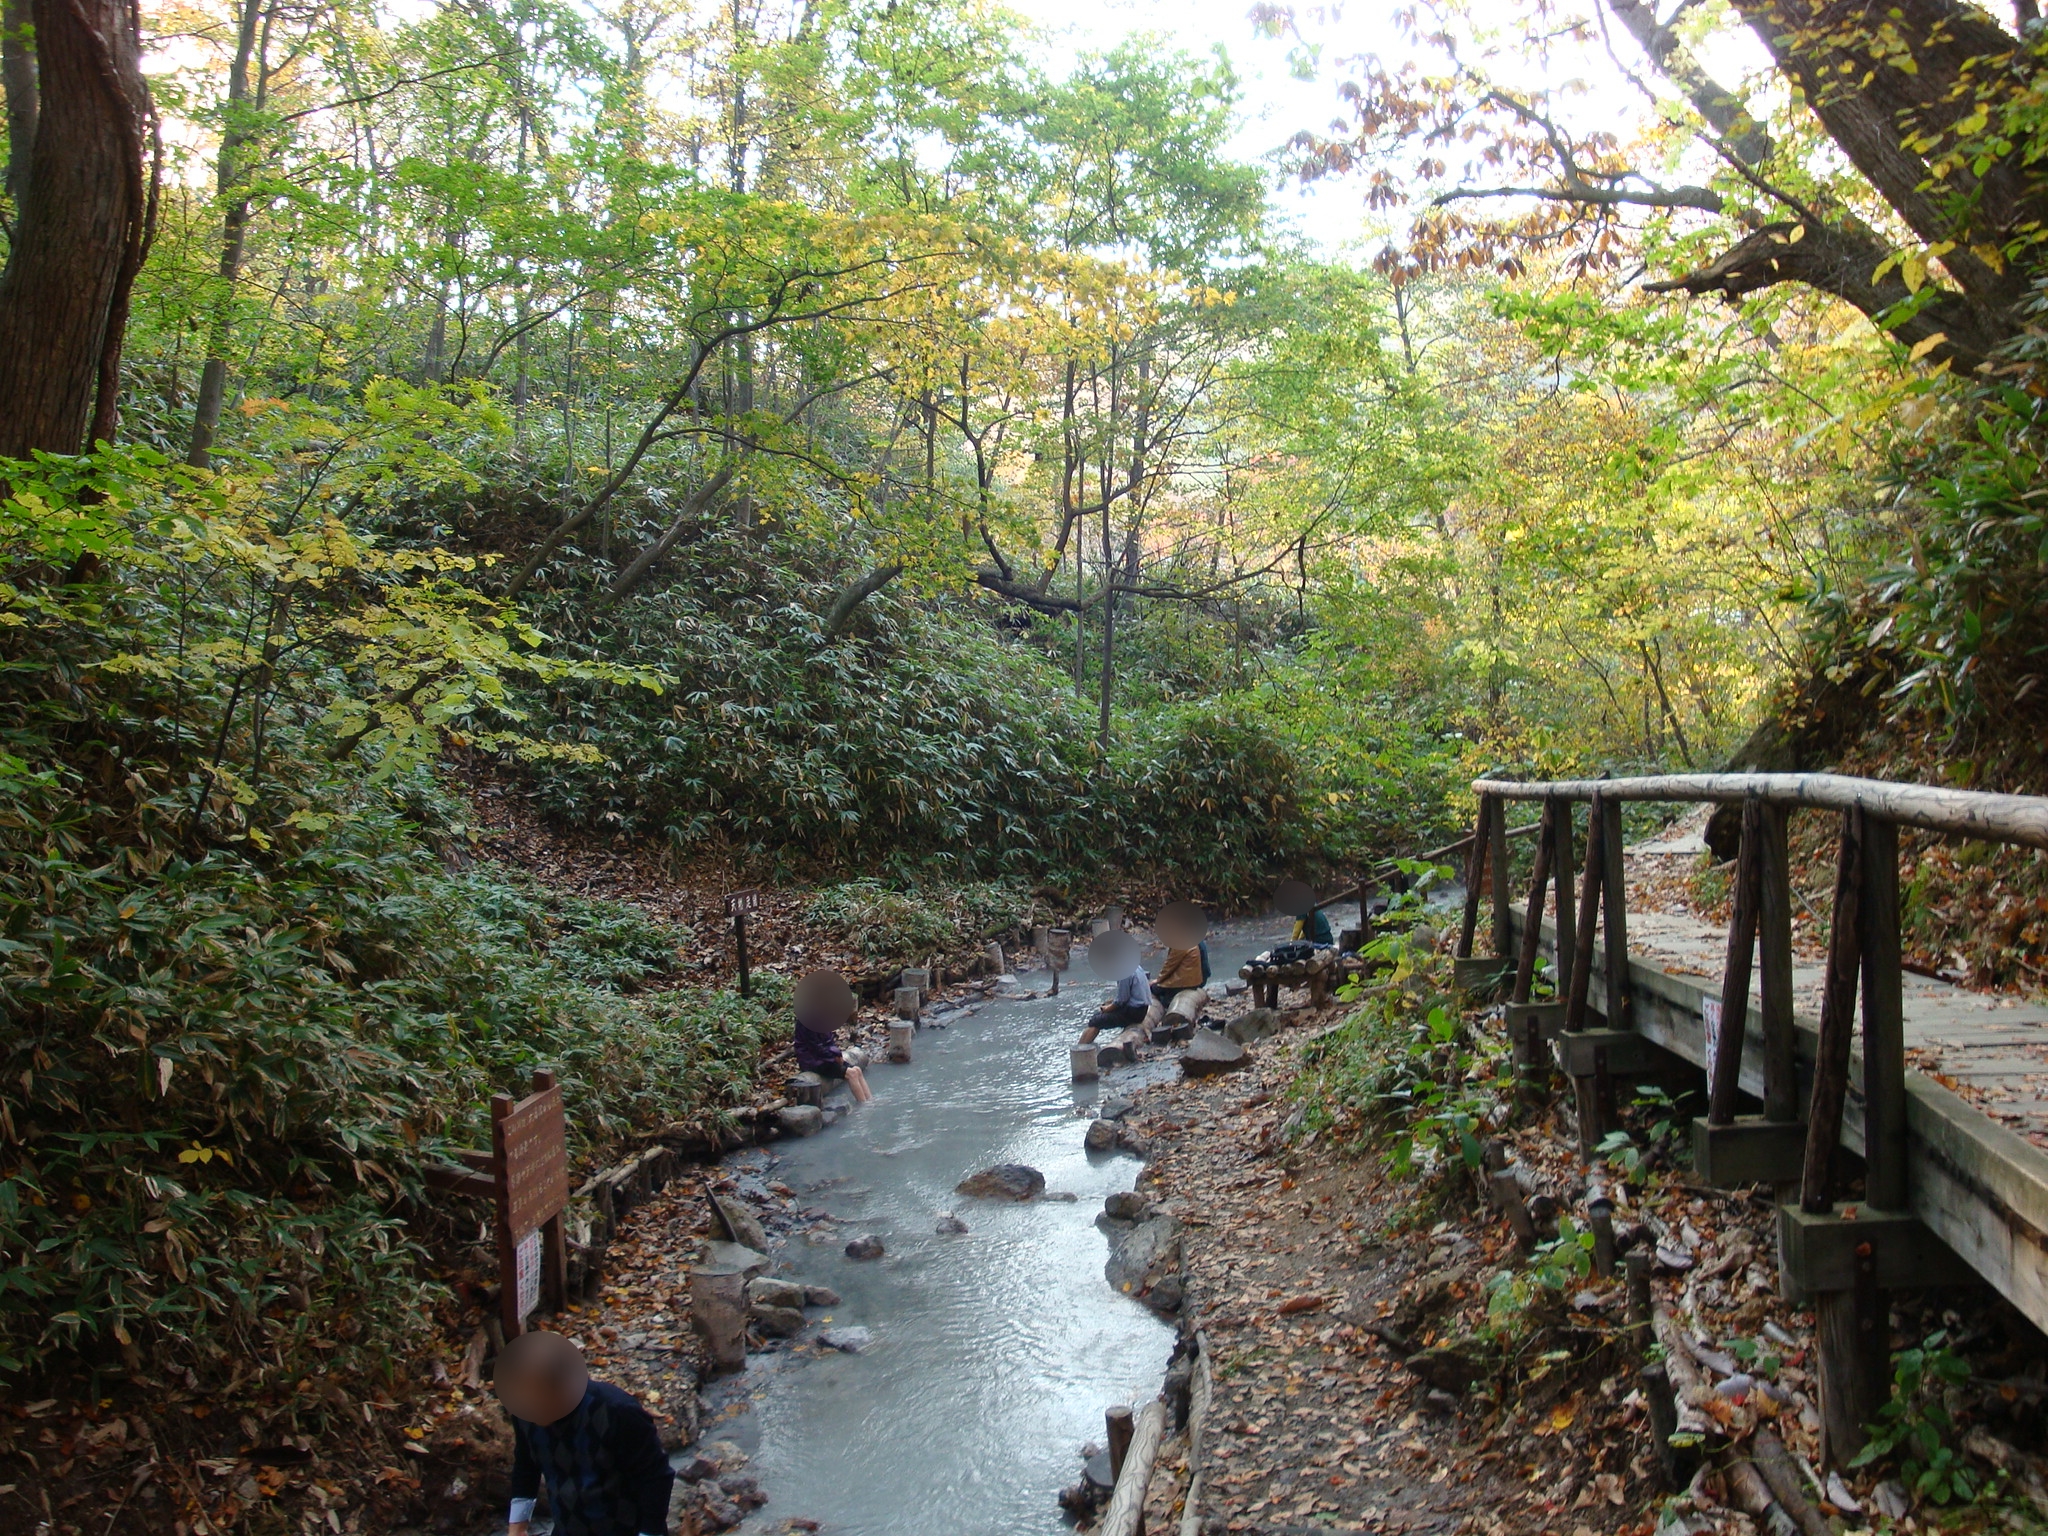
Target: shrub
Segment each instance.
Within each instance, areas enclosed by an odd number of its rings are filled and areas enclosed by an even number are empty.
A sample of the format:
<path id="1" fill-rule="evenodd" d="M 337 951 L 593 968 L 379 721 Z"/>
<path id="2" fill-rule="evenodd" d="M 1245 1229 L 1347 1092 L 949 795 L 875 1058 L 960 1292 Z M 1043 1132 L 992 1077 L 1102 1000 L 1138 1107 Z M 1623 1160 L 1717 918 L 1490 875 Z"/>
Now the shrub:
<path id="1" fill-rule="evenodd" d="M 894 888 L 874 879 L 861 879 L 822 887 L 808 905 L 804 920 L 839 935 L 870 960 L 915 959 L 965 947 L 1028 921 L 1033 910 L 1030 896 L 1019 884 L 987 882 L 922 890 Z"/>
<path id="2" fill-rule="evenodd" d="M 114 456 L 11 467 L 0 530 L 0 1371 L 54 1371 L 67 1358 L 118 1370 L 189 1368 L 205 1386 L 293 1381 L 301 1371 L 387 1369 L 424 1327 L 431 1292 L 403 1223 L 423 1160 L 484 1137 L 488 1096 L 547 1064 L 564 1076 L 576 1152 L 596 1155 L 628 1131 L 729 1107 L 746 1093 L 774 1002 L 707 994 L 622 995 L 666 967 L 676 935 L 604 902 L 553 902 L 488 870 L 449 876 L 434 848 L 464 819 L 420 762 L 512 673 L 566 678 L 553 664 L 528 664 L 528 634 L 446 580 L 446 562 L 374 558 L 339 524 L 272 530 L 263 479 L 193 478 Z"/>

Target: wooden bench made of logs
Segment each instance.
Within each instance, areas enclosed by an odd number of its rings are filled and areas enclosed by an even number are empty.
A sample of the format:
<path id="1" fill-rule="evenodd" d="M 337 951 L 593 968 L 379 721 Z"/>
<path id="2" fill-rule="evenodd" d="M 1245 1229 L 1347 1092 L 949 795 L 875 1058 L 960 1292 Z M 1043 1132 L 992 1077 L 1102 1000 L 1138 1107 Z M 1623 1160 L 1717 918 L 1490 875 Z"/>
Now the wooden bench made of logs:
<path id="1" fill-rule="evenodd" d="M 1239 974 L 1251 987 L 1255 1006 L 1278 1008 L 1280 987 L 1285 984 L 1305 986 L 1310 993 L 1310 1006 L 1321 1007 L 1330 1003 L 1336 971 L 1336 951 L 1324 948 L 1307 960 L 1276 964 L 1256 955 L 1241 967 Z"/>

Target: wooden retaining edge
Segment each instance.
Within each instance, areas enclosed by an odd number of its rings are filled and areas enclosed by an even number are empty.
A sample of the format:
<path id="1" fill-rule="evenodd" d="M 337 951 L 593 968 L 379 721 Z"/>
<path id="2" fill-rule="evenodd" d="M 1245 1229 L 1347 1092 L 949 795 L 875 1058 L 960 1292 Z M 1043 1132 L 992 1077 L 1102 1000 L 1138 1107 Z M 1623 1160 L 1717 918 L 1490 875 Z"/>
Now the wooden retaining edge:
<path id="1" fill-rule="evenodd" d="M 1914 1214 L 1965 1263 L 2038 1326 L 2048 1330 L 2048 1154 L 1917 1069 L 1906 1070 L 1909 1203 Z M 1700 1002 L 1720 995 L 1718 980 L 1703 985 L 1632 957 L 1628 961 L 1637 1033 L 1702 1068 L 1706 1066 Z M 1743 1092 L 1761 1096 L 1763 1046 L 1757 1007 L 1748 1008 L 1741 1078 Z M 1817 1020 L 1802 1014 L 1795 1021 L 1801 1105 L 1808 1099 L 1818 1035 Z M 1859 1155 L 1864 1148 L 1860 1094 L 1851 1093 L 1845 1106 L 1841 1142 Z M 1593 972 L 1605 979 L 1605 951 L 1595 946 Z M 1544 920 L 1544 946 L 1555 953 L 1554 925 Z M 1850 1083 L 1861 1083 L 1860 1049 L 1850 1065 Z M 1527 921 L 1518 910 L 1512 922 Z"/>
<path id="2" fill-rule="evenodd" d="M 1165 1402 L 1156 1398 L 1144 1407 L 1139 1417 L 1106 1513 L 1096 1529 L 1096 1536 L 1136 1536 L 1142 1523 L 1145 1501 L 1155 1460 L 1163 1439 L 1167 1413 Z"/>
<path id="3" fill-rule="evenodd" d="M 1209 1341 L 1205 1330 L 1196 1333 L 1197 1356 L 1192 1386 L 1187 1428 L 1189 1479 L 1178 1536 L 1201 1536 L 1201 1498 L 1204 1491 L 1204 1469 L 1202 1459 L 1203 1434 L 1213 1394 Z"/>

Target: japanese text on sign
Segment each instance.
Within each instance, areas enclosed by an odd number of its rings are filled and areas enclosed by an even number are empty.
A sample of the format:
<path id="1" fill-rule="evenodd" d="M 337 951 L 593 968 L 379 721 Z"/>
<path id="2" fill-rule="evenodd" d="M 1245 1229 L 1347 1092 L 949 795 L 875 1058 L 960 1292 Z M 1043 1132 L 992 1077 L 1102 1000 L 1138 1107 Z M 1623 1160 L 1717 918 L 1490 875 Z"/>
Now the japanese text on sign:
<path id="1" fill-rule="evenodd" d="M 525 1098 L 497 1123 L 501 1132 L 506 1211 L 505 1218 L 509 1236 L 517 1243 L 566 1206 L 568 1198 L 565 1118 L 561 1090 L 553 1086 Z"/>
<path id="2" fill-rule="evenodd" d="M 760 894 L 758 888 L 748 888 L 726 894 L 724 899 L 726 916 L 731 917 L 755 911 L 759 906 Z"/>

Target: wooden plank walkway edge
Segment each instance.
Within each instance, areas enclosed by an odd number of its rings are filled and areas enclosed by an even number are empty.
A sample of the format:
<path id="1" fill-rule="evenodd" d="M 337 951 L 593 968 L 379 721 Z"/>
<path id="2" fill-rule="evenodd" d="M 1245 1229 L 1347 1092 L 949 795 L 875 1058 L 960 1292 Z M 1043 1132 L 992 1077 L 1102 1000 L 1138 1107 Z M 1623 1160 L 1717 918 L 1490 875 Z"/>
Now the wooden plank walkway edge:
<path id="1" fill-rule="evenodd" d="M 1906 1071 L 1909 1197 L 1914 1214 L 1964 1262 L 2038 1326 L 2048 1331 L 2048 1153 L 1921 1071 Z M 1637 1033 L 1704 1070 L 1708 1065 L 1702 1003 L 1719 1000 L 1719 978 L 1689 979 L 1631 955 L 1628 965 Z M 1748 1010 L 1741 1076 L 1743 1092 L 1762 1096 L 1764 1045 L 1756 1006 Z M 1809 1091 L 1818 1042 L 1818 1020 L 1803 1012 L 1795 1016 L 1802 1114 Z M 1841 1141 L 1854 1152 L 1863 1151 L 1860 1051 L 1852 1066 Z M 1606 948 L 1593 948 L 1594 998 L 1605 996 Z M 1556 959 L 1556 926 L 1548 918 L 1541 923 L 1543 951 Z M 1517 941 L 1527 918 L 1517 909 L 1509 917 Z"/>

